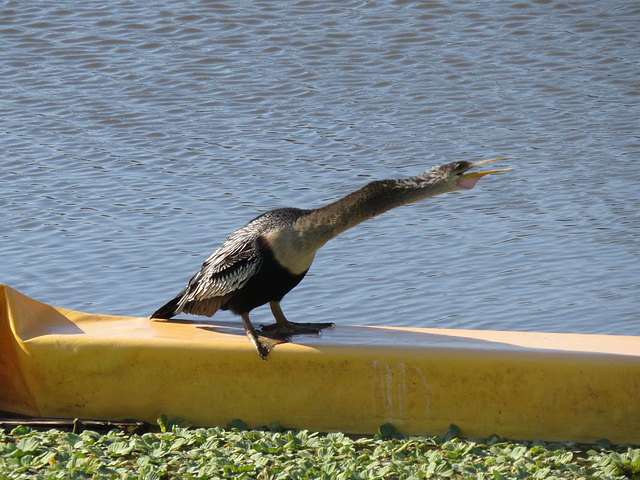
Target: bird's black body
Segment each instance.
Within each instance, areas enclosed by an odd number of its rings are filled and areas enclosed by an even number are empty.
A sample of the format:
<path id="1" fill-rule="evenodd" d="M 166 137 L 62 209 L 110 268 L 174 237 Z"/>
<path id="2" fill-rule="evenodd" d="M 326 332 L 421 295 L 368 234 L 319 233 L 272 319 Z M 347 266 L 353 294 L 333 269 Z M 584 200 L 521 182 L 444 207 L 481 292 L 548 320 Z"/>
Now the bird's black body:
<path id="1" fill-rule="evenodd" d="M 272 249 L 267 245 L 264 238 L 260 237 L 257 243 L 262 244 L 260 248 L 262 259 L 262 265 L 255 275 L 224 304 L 220 308 L 224 310 L 229 310 L 235 314 L 240 315 L 244 313 L 248 313 L 255 308 L 273 301 L 278 302 L 304 278 L 308 270 L 296 275 L 290 272 L 275 260 Z"/>
<path id="2" fill-rule="evenodd" d="M 204 262 L 201 268 L 178 295 L 155 312 L 151 317 L 169 319 L 182 312 L 210 316 L 220 309 L 230 311 L 241 316 L 246 333 L 264 360 L 274 344 L 290 341 L 290 335 L 302 333 L 315 333 L 334 324 L 296 324 L 287 320 L 278 305 L 283 297 L 304 278 L 318 249 L 341 232 L 390 209 L 445 192 L 471 189 L 481 176 L 503 170 L 473 173 L 465 173 L 470 169 L 498 159 L 473 163 L 461 161 L 435 167 L 419 175 L 403 179 L 374 181 L 336 201 L 316 209 L 283 208 L 270 211 L 257 217 L 229 236 L 225 243 Z M 270 305 L 277 324 L 264 327 L 258 334 L 249 319 L 249 311 L 266 303 Z"/>
<path id="3" fill-rule="evenodd" d="M 308 269 L 300 273 L 293 273 L 281 265 L 275 258 L 274 253 L 266 234 L 286 227 L 308 212 L 308 210 L 289 208 L 282 208 L 267 212 L 255 218 L 242 228 L 232 234 L 218 250 L 204 262 L 199 272 L 193 276 L 187 287 L 174 298 L 155 312 L 151 318 L 171 318 L 182 311 L 210 316 L 218 310 L 229 310 L 238 315 L 247 314 L 255 308 L 270 302 L 278 302 L 305 277 Z M 198 289 L 204 284 L 218 282 L 222 285 L 217 291 L 218 295 L 206 295 L 198 294 Z M 241 282 L 244 276 L 247 282 Z"/>

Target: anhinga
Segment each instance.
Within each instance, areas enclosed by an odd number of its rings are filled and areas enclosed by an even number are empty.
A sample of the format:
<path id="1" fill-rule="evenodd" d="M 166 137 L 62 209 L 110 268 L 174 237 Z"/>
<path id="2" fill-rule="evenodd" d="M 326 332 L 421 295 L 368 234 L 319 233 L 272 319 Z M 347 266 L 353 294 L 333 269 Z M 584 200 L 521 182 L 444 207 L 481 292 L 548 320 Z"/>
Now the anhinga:
<path id="1" fill-rule="evenodd" d="M 185 288 L 174 298 L 155 312 L 150 318 L 168 319 L 182 312 L 210 316 L 220 309 L 230 311 L 241 316 L 246 333 L 264 360 L 275 344 L 289 341 L 291 334 L 318 333 L 321 329 L 332 326 L 332 323 L 293 323 L 286 319 L 279 304 L 283 297 L 301 281 L 312 264 L 316 251 L 328 241 L 344 231 L 393 208 L 446 192 L 472 189 L 482 176 L 507 170 L 468 172 L 474 168 L 506 157 L 501 157 L 478 162 L 458 161 L 435 167 L 414 177 L 373 181 L 340 199 L 317 209 L 280 208 L 262 214 L 229 236 L 225 243 L 207 259 Z M 256 330 L 250 321 L 249 311 L 266 303 L 270 304 L 276 323 Z"/>

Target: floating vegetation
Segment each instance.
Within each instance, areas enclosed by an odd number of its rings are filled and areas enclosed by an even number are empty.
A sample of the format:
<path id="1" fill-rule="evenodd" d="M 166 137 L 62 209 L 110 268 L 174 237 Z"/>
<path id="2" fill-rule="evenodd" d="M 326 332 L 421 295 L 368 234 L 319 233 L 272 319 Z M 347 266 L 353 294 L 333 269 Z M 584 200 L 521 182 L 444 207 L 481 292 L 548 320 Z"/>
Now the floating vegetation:
<path id="1" fill-rule="evenodd" d="M 130 434 L 114 429 L 103 435 L 89 429 L 79 434 L 57 430 L 38 431 L 25 426 L 18 427 L 9 432 L 0 429 L 0 479 L 128 479 L 151 480 L 227 478 L 242 479 L 481 479 L 640 479 L 640 450 L 629 447 L 613 447 L 606 441 L 587 447 L 571 443 L 513 442 L 494 436 L 487 439 L 471 441 L 456 438 L 457 427 L 452 426 L 440 437 L 407 437 L 400 435 L 392 425 L 384 424 L 374 438 L 352 438 L 341 433 L 318 434 L 306 431 L 284 430 L 278 422 L 249 431 L 241 420 L 230 421 L 229 428 L 190 428 L 183 422 L 163 416 L 159 419 L 160 433 Z"/>

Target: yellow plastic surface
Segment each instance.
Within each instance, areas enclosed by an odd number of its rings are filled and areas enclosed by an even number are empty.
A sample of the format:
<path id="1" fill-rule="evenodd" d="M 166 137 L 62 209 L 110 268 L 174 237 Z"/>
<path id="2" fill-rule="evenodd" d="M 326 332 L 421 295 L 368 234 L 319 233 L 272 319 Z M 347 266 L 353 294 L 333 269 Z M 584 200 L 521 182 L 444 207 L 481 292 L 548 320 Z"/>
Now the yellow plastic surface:
<path id="1" fill-rule="evenodd" d="M 277 345 L 266 362 L 260 359 L 245 335 L 240 321 L 202 322 L 165 321 L 89 314 L 48 306 L 0 284 L 0 409 L 33 416 L 119 420 L 127 418 L 154 422 L 160 412 L 204 426 L 223 425 L 237 417 L 254 426 L 275 421 L 292 428 L 365 434 L 375 433 L 380 425 L 389 422 L 405 434 L 440 434 L 452 423 L 458 424 L 462 437 L 485 437 L 493 433 L 516 439 L 568 440 L 590 442 L 605 437 L 615 443 L 640 443 L 640 337 L 431 329 L 337 326 L 320 337 L 296 336 L 293 343 Z"/>

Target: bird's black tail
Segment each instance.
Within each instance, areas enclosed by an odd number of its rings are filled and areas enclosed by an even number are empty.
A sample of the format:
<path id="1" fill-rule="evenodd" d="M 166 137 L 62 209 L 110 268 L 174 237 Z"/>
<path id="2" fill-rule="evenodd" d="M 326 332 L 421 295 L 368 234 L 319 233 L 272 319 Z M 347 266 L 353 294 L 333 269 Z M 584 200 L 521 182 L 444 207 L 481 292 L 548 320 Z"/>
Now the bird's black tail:
<path id="1" fill-rule="evenodd" d="M 177 310 L 178 309 L 178 305 L 183 295 L 178 295 L 160 308 L 152 314 L 150 318 L 169 319 L 179 313 Z"/>

